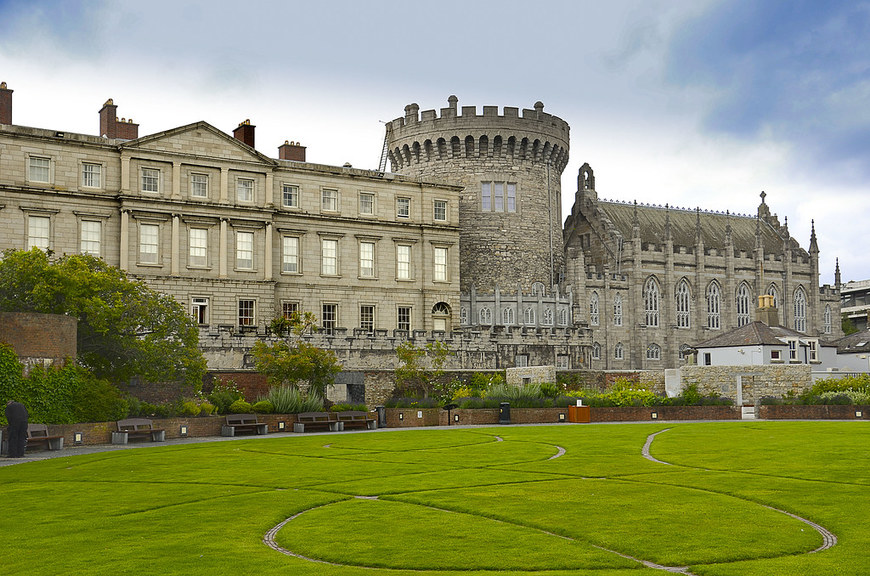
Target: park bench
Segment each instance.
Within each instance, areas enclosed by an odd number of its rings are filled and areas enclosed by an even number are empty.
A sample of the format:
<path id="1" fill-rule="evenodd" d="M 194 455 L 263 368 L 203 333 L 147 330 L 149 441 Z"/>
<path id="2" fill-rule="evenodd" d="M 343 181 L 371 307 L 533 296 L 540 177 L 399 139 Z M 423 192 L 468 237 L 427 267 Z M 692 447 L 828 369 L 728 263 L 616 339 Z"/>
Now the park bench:
<path id="1" fill-rule="evenodd" d="M 264 435 L 268 433 L 268 424 L 260 422 L 256 414 L 231 414 L 226 416 L 226 423 L 222 426 L 221 431 L 222 436 L 234 437 L 237 432 L 252 432 L 258 435 Z"/>
<path id="2" fill-rule="evenodd" d="M 149 438 L 154 442 L 160 442 L 165 441 L 165 430 L 153 428 L 153 423 L 150 419 L 140 418 L 132 418 L 117 421 L 117 431 L 112 431 L 112 444 L 127 444 L 129 439 L 134 438 Z"/>
<path id="3" fill-rule="evenodd" d="M 35 423 L 33 424 L 28 424 L 27 433 L 27 448 L 33 446 L 43 444 L 47 450 L 63 450 L 64 436 L 60 435 L 50 436 L 48 433 L 48 425 Z"/>
<path id="4" fill-rule="evenodd" d="M 376 429 L 377 425 L 376 419 L 370 417 L 368 412 L 362 411 L 341 411 L 336 414 L 339 421 L 343 425 L 342 429 L 353 428 Z"/>
<path id="5" fill-rule="evenodd" d="M 329 412 L 306 412 L 297 414 L 293 432 L 302 433 L 313 430 L 319 430 L 339 431 L 343 429 L 343 425 L 338 419 L 337 414 Z"/>

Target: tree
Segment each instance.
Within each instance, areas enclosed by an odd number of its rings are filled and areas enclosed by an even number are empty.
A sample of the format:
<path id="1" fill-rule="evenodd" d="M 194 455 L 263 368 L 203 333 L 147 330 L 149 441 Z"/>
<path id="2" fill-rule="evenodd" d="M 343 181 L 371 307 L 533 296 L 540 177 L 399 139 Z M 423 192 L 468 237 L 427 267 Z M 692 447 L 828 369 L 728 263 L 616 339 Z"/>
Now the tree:
<path id="1" fill-rule="evenodd" d="M 420 394 L 425 398 L 435 396 L 441 402 L 450 400 L 450 384 L 444 382 L 444 365 L 450 352 L 446 345 L 439 341 L 429 342 L 424 347 L 419 347 L 411 341 L 405 341 L 395 349 L 401 365 L 395 369 L 395 378 L 397 387 L 406 392 Z"/>
<path id="2" fill-rule="evenodd" d="M 859 330 L 852 319 L 850 319 L 846 313 L 843 313 L 841 317 L 841 327 L 843 331 L 844 335 L 850 335 L 858 332 Z"/>
<path id="3" fill-rule="evenodd" d="M 328 387 L 334 384 L 335 375 L 341 371 L 341 366 L 334 352 L 322 349 L 302 339 L 302 335 L 317 331 L 316 318 L 312 313 L 308 312 L 303 314 L 295 313 L 289 318 L 276 319 L 270 325 L 274 334 L 286 338 L 270 345 L 260 341 L 256 342 L 252 350 L 256 369 L 266 375 L 270 385 L 288 385 L 296 387 L 301 382 L 308 382 L 309 392 L 324 398 Z"/>
<path id="4" fill-rule="evenodd" d="M 198 388 L 207 365 L 198 346 L 198 326 L 174 298 L 158 293 L 141 282 L 128 278 L 123 271 L 89 255 L 67 255 L 53 261 L 49 254 L 35 248 L 28 252 L 7 250 L 0 264 L 0 311 L 34 312 L 71 315 L 78 318 L 77 343 L 78 350 L 77 361 L 98 376 L 116 382 L 127 382 L 133 377 L 140 377 L 148 381 L 181 381 Z"/>

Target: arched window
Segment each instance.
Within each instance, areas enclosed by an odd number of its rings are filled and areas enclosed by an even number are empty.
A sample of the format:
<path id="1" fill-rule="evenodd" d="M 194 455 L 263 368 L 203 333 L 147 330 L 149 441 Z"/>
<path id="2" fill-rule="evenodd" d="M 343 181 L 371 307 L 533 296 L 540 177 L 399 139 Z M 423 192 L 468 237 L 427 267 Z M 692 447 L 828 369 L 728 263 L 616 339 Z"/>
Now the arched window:
<path id="1" fill-rule="evenodd" d="M 536 282 L 532 284 L 532 296 L 546 296 L 544 284 L 540 282 Z"/>
<path id="2" fill-rule="evenodd" d="M 461 307 L 460 310 L 460 324 L 463 325 L 468 325 L 468 309 L 465 307 Z"/>
<path id="3" fill-rule="evenodd" d="M 624 348 L 623 343 L 619 342 L 615 345 L 614 352 L 614 358 L 618 360 L 620 360 L 624 359 Z"/>
<path id="4" fill-rule="evenodd" d="M 711 329 L 719 329 L 721 325 L 720 311 L 721 309 L 721 295 L 719 285 L 715 282 L 711 282 L 708 286 L 706 295 L 707 307 L 707 327 Z"/>
<path id="5" fill-rule="evenodd" d="M 774 308 L 779 308 L 780 304 L 779 303 L 779 297 L 778 290 L 775 284 L 771 284 L 767 290 L 767 294 L 773 296 L 773 304 Z"/>
<path id="6" fill-rule="evenodd" d="M 434 305 L 432 310 L 433 326 L 433 331 L 447 331 L 448 323 L 451 311 L 449 305 L 444 302 L 439 302 Z"/>
<path id="7" fill-rule="evenodd" d="M 507 307 L 502 309 L 502 324 L 507 325 L 513 325 L 515 322 L 515 316 L 514 309 L 510 307 Z"/>
<path id="8" fill-rule="evenodd" d="M 569 323 L 569 310 L 566 308 L 562 308 L 564 309 L 559 310 L 559 324 L 566 327 Z"/>
<path id="9" fill-rule="evenodd" d="M 615 326 L 622 326 L 623 322 L 622 307 L 622 299 L 620 294 L 617 294 L 614 299 L 613 310 L 613 320 Z"/>
<path id="10" fill-rule="evenodd" d="M 824 321 L 823 328 L 825 334 L 832 334 L 832 310 L 830 305 L 826 305 L 824 312 Z"/>
<path id="11" fill-rule="evenodd" d="M 676 319 L 678 328 L 690 328 L 691 323 L 690 316 L 690 294 L 688 282 L 684 279 L 678 285 L 676 296 Z"/>
<path id="12" fill-rule="evenodd" d="M 798 287 L 794 294 L 794 329 L 799 332 L 806 332 L 807 328 L 807 300 L 806 295 L 802 287 Z"/>
<path id="13" fill-rule="evenodd" d="M 554 321 L 553 310 L 549 307 L 544 310 L 542 325 L 552 326 Z"/>
<path id="14" fill-rule="evenodd" d="M 741 283 L 738 289 L 736 297 L 737 319 L 737 323 L 738 327 L 751 323 L 750 306 L 751 301 L 749 288 L 746 283 Z"/>
<path id="15" fill-rule="evenodd" d="M 592 359 L 595 360 L 599 360 L 601 356 L 601 347 L 599 343 L 595 342 L 594 342 L 592 346 Z"/>
<path id="16" fill-rule="evenodd" d="M 482 307 L 479 312 L 479 316 L 480 324 L 485 325 L 492 325 L 492 313 L 490 307 Z"/>
<path id="17" fill-rule="evenodd" d="M 649 360 L 661 360 L 661 349 L 656 343 L 652 343 L 648 345 L 646 353 L 646 358 Z"/>
<path id="18" fill-rule="evenodd" d="M 598 326 L 600 322 L 599 305 L 599 297 L 597 292 L 593 292 L 590 297 L 589 303 L 590 315 L 590 325 L 594 326 Z"/>
<path id="19" fill-rule="evenodd" d="M 536 314 L 534 308 L 529 307 L 525 309 L 524 314 L 524 323 L 527 325 L 534 325 L 536 322 Z"/>
<path id="20" fill-rule="evenodd" d="M 646 325 L 652 327 L 659 327 L 659 290 L 658 285 L 655 279 L 651 277 L 647 281 L 644 290 L 644 304 Z"/>
<path id="21" fill-rule="evenodd" d="M 684 343 L 684 344 L 680 345 L 679 350 L 679 359 L 684 362 L 688 357 L 688 356 L 692 354 L 693 350 L 689 345 Z"/>

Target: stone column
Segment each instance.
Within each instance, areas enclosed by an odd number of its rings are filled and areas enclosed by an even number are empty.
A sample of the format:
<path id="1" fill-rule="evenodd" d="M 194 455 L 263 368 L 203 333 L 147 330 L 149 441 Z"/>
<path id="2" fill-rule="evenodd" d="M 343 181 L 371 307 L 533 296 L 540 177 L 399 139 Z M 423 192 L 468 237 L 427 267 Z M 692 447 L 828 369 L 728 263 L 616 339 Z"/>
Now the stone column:
<path id="1" fill-rule="evenodd" d="M 129 267 L 129 211 L 125 209 L 121 209 L 120 214 L 121 218 L 120 223 L 120 259 L 119 266 L 122 270 L 127 271 Z"/>
<path id="2" fill-rule="evenodd" d="M 269 281 L 273 280 L 273 223 L 267 223 L 265 229 L 265 234 L 264 245 L 265 249 L 264 260 L 264 280 Z"/>
<path id="3" fill-rule="evenodd" d="M 227 266 L 228 256 L 227 251 L 228 231 L 227 227 L 228 227 L 227 219 L 221 218 L 220 223 L 219 246 L 219 278 L 227 278 Z"/>
<path id="4" fill-rule="evenodd" d="M 121 161 L 121 172 L 120 191 L 122 194 L 126 194 L 130 193 L 130 157 L 122 154 Z"/>
<path id="5" fill-rule="evenodd" d="M 220 192 L 219 201 L 222 205 L 228 203 L 228 197 L 229 181 L 228 168 L 224 167 L 221 167 L 220 180 Z"/>
<path id="6" fill-rule="evenodd" d="M 171 198 L 176 199 L 181 199 L 181 162 L 172 162 L 172 185 Z"/>
<path id="7" fill-rule="evenodd" d="M 171 236 L 171 257 L 170 274 L 173 276 L 179 276 L 180 246 L 180 217 L 177 213 L 172 215 Z"/>

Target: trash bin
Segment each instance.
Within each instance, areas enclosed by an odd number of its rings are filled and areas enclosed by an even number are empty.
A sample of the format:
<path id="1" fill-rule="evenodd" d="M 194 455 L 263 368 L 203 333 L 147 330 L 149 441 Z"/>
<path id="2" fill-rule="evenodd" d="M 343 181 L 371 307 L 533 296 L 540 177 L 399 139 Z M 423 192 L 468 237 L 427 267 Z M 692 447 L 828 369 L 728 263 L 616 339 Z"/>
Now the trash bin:
<path id="1" fill-rule="evenodd" d="M 377 428 L 385 428 L 387 427 L 386 423 L 386 419 L 385 406 L 376 406 L 377 418 Z"/>
<path id="2" fill-rule="evenodd" d="M 510 405 L 506 402 L 502 402 L 499 406 L 499 424 L 511 424 L 510 413 Z"/>

